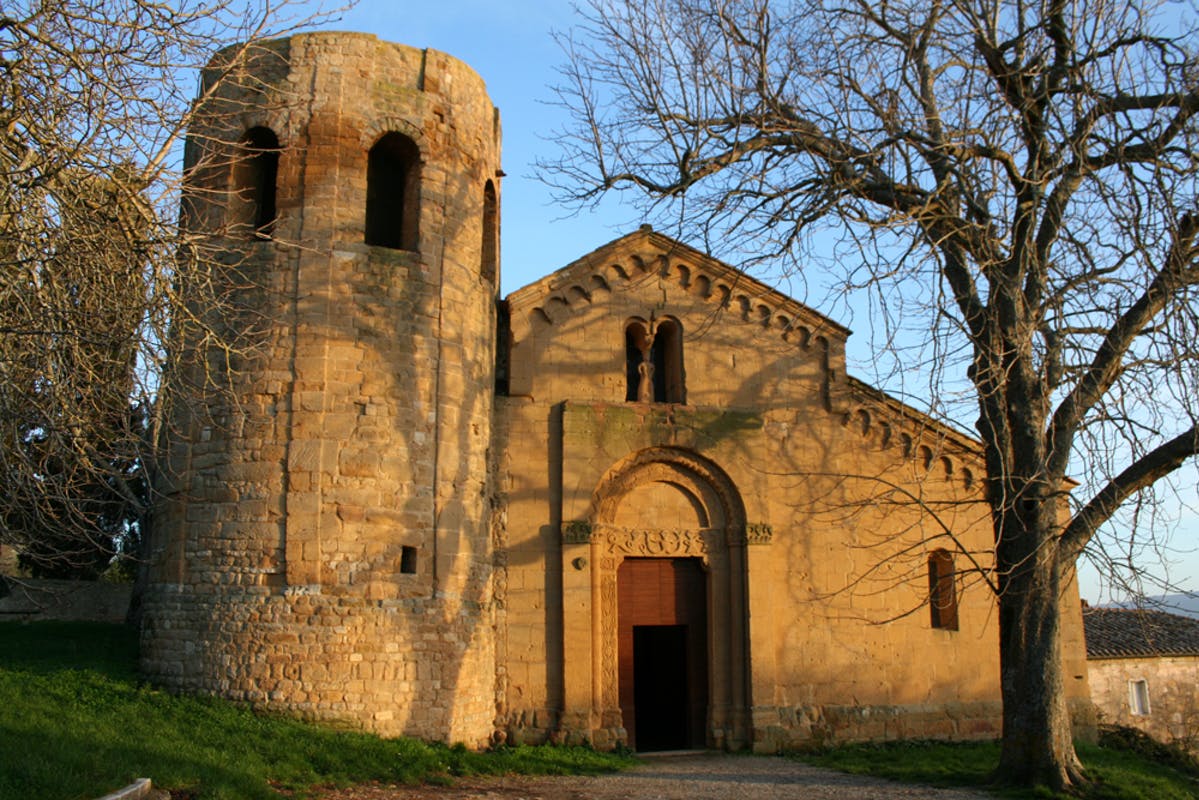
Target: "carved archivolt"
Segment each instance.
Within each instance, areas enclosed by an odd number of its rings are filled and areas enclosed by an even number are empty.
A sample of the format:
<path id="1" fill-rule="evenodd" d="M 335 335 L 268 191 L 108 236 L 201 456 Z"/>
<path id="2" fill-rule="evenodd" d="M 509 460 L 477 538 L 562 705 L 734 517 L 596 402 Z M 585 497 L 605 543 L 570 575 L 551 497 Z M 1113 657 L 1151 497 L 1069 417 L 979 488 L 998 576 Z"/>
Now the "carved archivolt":
<path id="1" fill-rule="evenodd" d="M 736 531 L 745 525 L 745 512 L 739 493 L 728 475 L 715 463 L 691 451 L 670 447 L 651 447 L 630 455 L 612 467 L 594 492 L 588 517 L 597 522 L 610 522 L 615 519 L 617 510 L 626 495 L 638 486 L 650 480 L 668 481 L 684 488 L 704 506 L 706 518 L 704 524 Z"/>

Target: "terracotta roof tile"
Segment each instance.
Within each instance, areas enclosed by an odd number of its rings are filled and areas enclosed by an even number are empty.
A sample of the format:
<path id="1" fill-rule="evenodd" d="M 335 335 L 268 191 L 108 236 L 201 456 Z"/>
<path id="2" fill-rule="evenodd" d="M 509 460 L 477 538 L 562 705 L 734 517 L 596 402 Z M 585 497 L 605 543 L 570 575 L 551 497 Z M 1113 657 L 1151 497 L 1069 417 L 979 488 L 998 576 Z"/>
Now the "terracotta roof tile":
<path id="1" fill-rule="evenodd" d="M 1096 608 L 1084 608 L 1083 615 L 1087 653 L 1088 658 L 1116 658 L 1146 656 L 1182 656 L 1199 655 L 1199 620 L 1154 610 Z"/>

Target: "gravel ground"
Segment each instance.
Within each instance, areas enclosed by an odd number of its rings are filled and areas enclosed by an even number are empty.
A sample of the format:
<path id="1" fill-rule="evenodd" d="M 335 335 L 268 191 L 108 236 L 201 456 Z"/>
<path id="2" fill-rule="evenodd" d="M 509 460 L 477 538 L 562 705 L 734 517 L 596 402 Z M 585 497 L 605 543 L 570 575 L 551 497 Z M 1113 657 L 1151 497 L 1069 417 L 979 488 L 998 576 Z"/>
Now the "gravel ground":
<path id="1" fill-rule="evenodd" d="M 318 795 L 321 800 L 624 800 L 632 797 L 640 800 L 824 800 L 834 798 L 838 800 L 994 800 L 994 796 L 980 791 L 945 789 L 898 783 L 826 770 L 783 758 L 742 756 L 713 753 L 647 757 L 646 763 L 625 772 L 593 777 L 540 777 L 466 778 L 456 781 L 453 787 L 361 785 Z"/>

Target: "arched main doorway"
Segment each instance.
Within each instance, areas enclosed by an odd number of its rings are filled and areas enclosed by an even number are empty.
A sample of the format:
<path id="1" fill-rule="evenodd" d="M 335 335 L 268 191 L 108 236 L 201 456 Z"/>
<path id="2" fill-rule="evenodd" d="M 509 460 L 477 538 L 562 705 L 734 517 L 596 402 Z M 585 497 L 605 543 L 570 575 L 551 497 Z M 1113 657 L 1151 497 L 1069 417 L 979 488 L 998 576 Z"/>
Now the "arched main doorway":
<path id="1" fill-rule="evenodd" d="M 617 569 L 619 690 L 622 718 L 630 746 L 640 752 L 685 749 L 707 746 L 706 727 L 708 714 L 707 573 L 700 558 L 662 558 L 627 557 Z"/>
<path id="2" fill-rule="evenodd" d="M 566 627 L 589 626 L 591 633 L 592 718 L 604 732 L 603 738 L 628 742 L 641 750 L 683 747 L 739 747 L 747 744 L 749 699 L 747 645 L 745 519 L 743 503 L 729 477 L 712 461 L 683 449 L 661 447 L 645 449 L 613 465 L 594 492 L 588 518 L 563 527 L 567 544 L 589 544 L 588 570 L 593 598 L 591 620 L 572 619 L 568 602 Z M 570 550 L 576 569 L 583 562 Z"/>

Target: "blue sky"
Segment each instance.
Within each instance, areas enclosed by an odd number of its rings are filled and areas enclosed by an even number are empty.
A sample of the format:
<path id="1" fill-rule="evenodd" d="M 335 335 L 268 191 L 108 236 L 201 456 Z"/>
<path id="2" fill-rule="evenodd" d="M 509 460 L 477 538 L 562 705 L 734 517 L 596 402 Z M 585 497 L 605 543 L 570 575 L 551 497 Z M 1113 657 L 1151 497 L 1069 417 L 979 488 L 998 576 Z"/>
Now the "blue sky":
<path id="1" fill-rule="evenodd" d="M 415 3 L 402 0 L 364 0 L 326 28 L 372 33 L 385 40 L 444 51 L 468 64 L 485 79 L 491 99 L 500 110 L 503 125 L 502 246 L 501 263 L 503 295 L 566 265 L 604 243 L 636 228 L 641 220 L 635 210 L 613 199 L 573 216 L 553 203 L 549 188 L 536 179 L 534 161 L 540 156 L 554 157 L 556 145 L 548 138 L 565 121 L 562 111 L 548 104 L 553 98 L 550 88 L 563 55 L 550 33 L 569 29 L 575 17 L 569 0 L 519 0 L 510 3 L 493 0 L 443 0 L 439 3 Z M 1176 534 L 1170 578 L 1193 591 L 1199 590 L 1199 555 L 1193 550 L 1199 518 L 1188 512 Z M 851 373 L 870 380 L 865 360 L 869 353 L 869 330 L 866 321 L 846 318 L 852 305 L 835 310 L 807 301 L 821 311 L 856 330 L 848 357 L 860 359 L 857 368 L 850 364 Z M 1112 599 L 1101 589 L 1102 579 L 1088 564 L 1080 568 L 1081 595 L 1094 603 Z M 1194 484 L 1193 471 L 1184 481 Z"/>
<path id="2" fill-rule="evenodd" d="M 599 211 L 564 219 L 566 211 L 553 205 L 548 188 L 535 178 L 533 163 L 540 154 L 554 155 L 554 144 L 546 139 L 563 120 L 562 112 L 546 103 L 553 98 L 549 88 L 562 57 L 550 31 L 568 29 L 574 17 L 570 3 L 565 0 L 523 0 L 517 3 L 476 0 L 446 0 L 430 3 L 396 2 L 392 0 L 367 0 L 345 14 L 340 22 L 328 27 L 374 34 L 385 40 L 444 51 L 471 66 L 485 80 L 491 98 L 500 111 L 503 128 L 502 242 L 501 265 L 503 294 L 507 294 L 567 264 L 605 242 L 636 228 L 639 221 L 634 211 L 609 202 Z"/>

